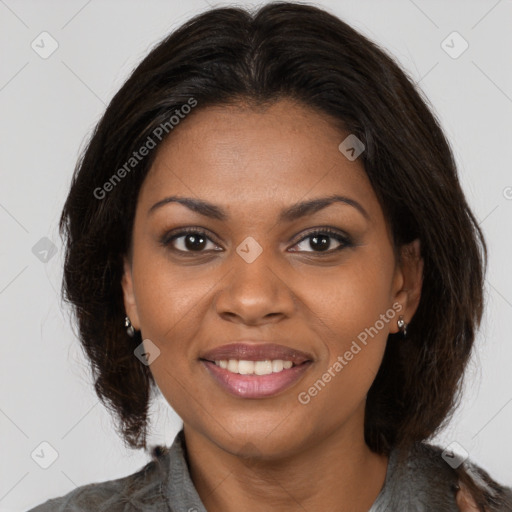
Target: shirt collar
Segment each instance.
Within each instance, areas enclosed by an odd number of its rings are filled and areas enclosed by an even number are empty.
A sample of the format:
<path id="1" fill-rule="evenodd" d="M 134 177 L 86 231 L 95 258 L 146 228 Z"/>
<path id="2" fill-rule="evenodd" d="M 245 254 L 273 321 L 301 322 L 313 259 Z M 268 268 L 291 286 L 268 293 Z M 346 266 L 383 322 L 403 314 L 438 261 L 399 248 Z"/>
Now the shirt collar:
<path id="1" fill-rule="evenodd" d="M 167 483 L 166 495 L 171 512 L 207 512 L 197 492 L 190 476 L 186 455 L 186 448 L 183 428 L 177 434 L 169 452 L 170 460 L 169 475 Z"/>

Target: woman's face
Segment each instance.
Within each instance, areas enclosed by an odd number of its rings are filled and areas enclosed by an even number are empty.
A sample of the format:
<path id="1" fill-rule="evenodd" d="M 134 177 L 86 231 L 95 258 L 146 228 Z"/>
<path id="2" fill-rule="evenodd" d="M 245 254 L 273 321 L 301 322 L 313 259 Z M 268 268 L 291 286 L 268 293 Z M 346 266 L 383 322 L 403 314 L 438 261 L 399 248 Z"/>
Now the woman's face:
<path id="1" fill-rule="evenodd" d="M 126 261 L 123 282 L 126 311 L 136 329 L 140 328 L 146 351 L 160 351 L 149 367 L 162 393 L 187 426 L 230 453 L 239 453 L 249 446 L 269 455 L 287 455 L 343 428 L 351 436 L 362 436 L 366 395 L 380 366 L 389 332 L 396 332 L 399 314 L 410 321 L 420 295 L 413 297 L 406 280 L 418 273 L 395 260 L 389 226 L 359 158 L 351 161 L 337 148 L 347 135 L 339 132 L 329 119 L 304 106 L 283 99 L 264 111 L 238 106 L 209 108 L 197 111 L 182 121 L 162 147 L 140 191 L 134 220 L 132 262 Z M 161 202 L 172 196 L 213 205 L 199 210 L 174 201 Z M 335 196 L 346 198 L 302 209 L 298 205 Z M 233 359 L 227 369 L 208 361 Z M 238 342 L 216 356 L 207 352 Z M 283 352 L 269 350 L 269 343 L 281 345 Z M 237 363 L 245 359 L 261 363 Z M 200 233 L 182 233 L 192 228 Z"/>

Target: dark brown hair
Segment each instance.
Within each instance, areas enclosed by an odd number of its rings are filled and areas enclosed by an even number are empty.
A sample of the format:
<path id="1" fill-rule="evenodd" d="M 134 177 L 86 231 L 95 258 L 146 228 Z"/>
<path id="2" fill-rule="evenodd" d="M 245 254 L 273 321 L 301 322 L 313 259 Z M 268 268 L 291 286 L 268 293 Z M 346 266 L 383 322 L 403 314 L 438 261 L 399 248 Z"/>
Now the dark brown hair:
<path id="1" fill-rule="evenodd" d="M 198 103 L 194 110 L 242 101 L 256 106 L 268 104 L 288 97 L 330 117 L 345 131 L 356 135 L 366 147 L 360 158 L 390 224 L 396 248 L 419 237 L 424 261 L 424 280 L 421 300 L 404 341 L 391 334 L 380 370 L 368 394 L 364 434 L 370 449 L 382 453 L 429 438 L 445 424 L 460 398 L 461 382 L 482 313 L 486 250 L 482 234 L 461 190 L 452 153 L 440 125 L 420 90 L 387 53 L 338 18 L 311 5 L 280 3 L 267 4 L 254 13 L 238 8 L 216 8 L 191 19 L 155 47 L 132 74 L 107 107 L 77 165 L 59 225 L 66 240 L 63 292 L 76 314 L 80 340 L 91 364 L 98 396 L 116 415 L 119 431 L 130 448 L 146 447 L 148 408 L 155 383 L 149 368 L 134 357 L 134 350 L 142 341 L 139 333 L 131 340 L 124 329 L 125 314 L 121 284 L 124 255 L 129 253 L 134 215 L 139 189 L 153 161 L 157 148 L 113 183 L 112 177 L 160 126 L 192 99 Z M 475 489 L 480 505 L 487 502 Z"/>

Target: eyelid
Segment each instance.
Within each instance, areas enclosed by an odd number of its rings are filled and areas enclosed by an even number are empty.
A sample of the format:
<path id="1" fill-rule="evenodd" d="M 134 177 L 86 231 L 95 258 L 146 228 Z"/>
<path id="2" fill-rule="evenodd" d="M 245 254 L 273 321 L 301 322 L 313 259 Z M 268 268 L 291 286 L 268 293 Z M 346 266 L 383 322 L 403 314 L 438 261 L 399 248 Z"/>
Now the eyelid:
<path id="1" fill-rule="evenodd" d="M 339 247 L 325 251 L 291 251 L 294 252 L 306 252 L 320 255 L 325 254 L 325 255 L 332 254 L 343 248 L 352 247 L 354 244 L 350 235 L 340 230 L 325 226 L 323 227 L 318 227 L 312 228 L 303 233 L 299 239 L 293 244 L 293 247 L 316 234 L 323 234 L 335 239 L 340 245 Z"/>
<path id="2" fill-rule="evenodd" d="M 298 238 L 295 244 L 314 234 L 327 234 L 340 237 L 349 241 L 351 238 L 347 233 L 339 229 L 326 226 L 322 226 L 318 227 L 310 228 L 300 234 L 300 238 Z"/>
<path id="3" fill-rule="evenodd" d="M 300 238 L 297 238 L 291 247 L 294 247 L 300 243 L 316 234 L 324 234 L 336 240 L 340 245 L 339 247 L 325 251 L 297 251 L 293 250 L 290 252 L 303 253 L 312 253 L 318 255 L 330 255 L 344 248 L 351 247 L 354 245 L 352 237 L 345 232 L 339 229 L 326 226 L 321 226 L 308 229 L 300 234 Z M 179 228 L 166 232 L 160 239 L 160 244 L 165 247 L 170 247 L 170 249 L 179 254 L 192 254 L 196 253 L 197 255 L 206 254 L 213 250 L 192 251 L 184 251 L 171 246 L 172 242 L 189 234 L 195 234 L 202 235 L 217 246 L 220 246 L 215 240 L 216 236 L 207 229 L 199 226 L 195 227 L 185 227 Z M 219 252 L 218 248 L 213 251 Z"/>
<path id="4" fill-rule="evenodd" d="M 173 241 L 179 238 L 181 238 L 189 234 L 193 234 L 204 235 L 208 240 L 217 245 L 219 245 L 215 240 L 217 237 L 212 234 L 208 229 L 198 226 L 196 227 L 187 227 L 177 228 L 173 230 L 167 231 L 161 236 L 159 240 L 161 244 L 165 247 L 170 246 Z M 172 248 L 179 253 L 192 253 L 195 251 L 183 251 Z M 198 255 L 199 254 L 207 251 L 198 251 Z"/>

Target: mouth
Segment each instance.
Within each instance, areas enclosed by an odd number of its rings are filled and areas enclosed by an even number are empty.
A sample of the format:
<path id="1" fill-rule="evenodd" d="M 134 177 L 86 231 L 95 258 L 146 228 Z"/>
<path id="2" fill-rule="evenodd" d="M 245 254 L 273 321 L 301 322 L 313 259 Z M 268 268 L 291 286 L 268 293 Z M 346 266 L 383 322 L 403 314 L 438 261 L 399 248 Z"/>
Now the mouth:
<path id="1" fill-rule="evenodd" d="M 216 348 L 201 355 L 199 359 L 217 383 L 226 391 L 232 395 L 244 398 L 263 398 L 273 396 L 282 392 L 297 382 L 313 362 L 313 357 L 307 353 L 281 345 L 265 343 L 233 343 Z"/>

